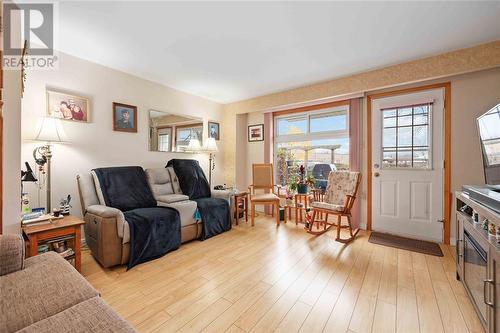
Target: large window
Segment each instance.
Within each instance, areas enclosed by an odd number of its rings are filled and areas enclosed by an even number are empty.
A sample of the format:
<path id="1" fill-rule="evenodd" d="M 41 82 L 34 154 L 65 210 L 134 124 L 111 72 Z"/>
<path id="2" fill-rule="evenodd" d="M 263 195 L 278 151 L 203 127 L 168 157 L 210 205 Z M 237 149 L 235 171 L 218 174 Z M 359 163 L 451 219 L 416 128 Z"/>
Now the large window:
<path id="1" fill-rule="evenodd" d="M 339 107 L 328 108 L 301 113 L 289 114 L 275 117 L 275 159 L 277 184 L 285 185 L 297 175 L 300 165 L 304 165 L 308 174 L 312 175 L 316 179 L 317 185 L 321 187 L 325 185 L 329 170 L 336 170 L 349 169 L 349 132 L 348 105 Z"/>

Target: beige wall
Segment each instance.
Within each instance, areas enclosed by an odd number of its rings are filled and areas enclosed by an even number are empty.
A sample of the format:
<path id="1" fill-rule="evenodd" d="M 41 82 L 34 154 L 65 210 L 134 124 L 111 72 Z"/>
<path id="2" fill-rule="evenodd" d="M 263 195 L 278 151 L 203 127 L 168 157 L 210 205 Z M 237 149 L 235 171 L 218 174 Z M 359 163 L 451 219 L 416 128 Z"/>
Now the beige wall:
<path id="1" fill-rule="evenodd" d="M 47 87 L 70 91 L 90 98 L 91 116 L 91 123 L 62 122 L 68 138 L 69 143 L 54 146 L 52 180 L 52 203 L 57 206 L 59 199 L 69 194 L 73 197 L 72 214 L 81 214 L 76 182 L 76 174 L 88 172 L 93 168 L 107 166 L 132 165 L 140 165 L 144 167 L 163 167 L 170 158 L 197 158 L 204 169 L 208 171 L 208 157 L 204 155 L 197 155 L 178 153 L 152 152 L 148 151 L 148 110 L 152 109 L 202 118 L 206 126 L 208 120 L 220 121 L 222 117 L 222 105 L 191 95 L 115 70 L 65 54 L 60 54 L 59 71 L 34 71 L 28 73 L 28 82 L 23 102 L 22 133 L 23 140 L 34 138 L 36 120 L 46 112 L 46 102 L 45 91 Z M 112 102 L 119 102 L 138 106 L 138 133 L 116 132 L 112 130 Z M 223 167 L 223 141 L 218 141 L 220 152 L 216 154 L 216 166 L 213 184 L 223 183 L 222 171 Z M 22 161 L 28 161 L 34 166 L 32 151 L 40 143 L 22 142 Z M 27 184 L 33 207 L 37 205 L 37 192 L 32 184 Z M 16 177 L 18 177 L 20 162 L 15 160 Z M 45 200 L 42 190 L 40 206 L 44 206 Z M 221 140 L 225 139 L 224 127 L 221 127 Z M 204 137 L 208 136 L 205 128 Z"/>
<path id="2" fill-rule="evenodd" d="M 4 70 L 3 85 L 3 98 L 4 104 L 2 110 L 4 119 L 3 128 L 3 187 L 2 191 L 3 209 L 3 233 L 18 233 L 20 230 L 20 200 L 21 196 L 20 191 L 20 168 L 19 170 L 21 151 L 21 74 L 19 70 Z M 18 31 L 11 31 L 12 37 L 21 40 L 21 33 L 19 29 Z M 20 22 L 20 17 L 13 17 L 16 19 Z M 19 22 L 18 27 L 22 27 Z"/>

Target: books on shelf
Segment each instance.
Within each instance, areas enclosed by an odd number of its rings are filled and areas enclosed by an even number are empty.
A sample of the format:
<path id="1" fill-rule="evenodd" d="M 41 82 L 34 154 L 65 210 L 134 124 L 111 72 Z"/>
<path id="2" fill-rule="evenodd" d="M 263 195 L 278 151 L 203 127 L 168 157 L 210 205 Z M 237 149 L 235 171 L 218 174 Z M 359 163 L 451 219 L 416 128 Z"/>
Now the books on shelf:
<path id="1" fill-rule="evenodd" d="M 71 248 L 69 248 L 62 252 L 59 252 L 60 255 L 64 258 L 69 257 L 75 254 L 74 250 Z"/>

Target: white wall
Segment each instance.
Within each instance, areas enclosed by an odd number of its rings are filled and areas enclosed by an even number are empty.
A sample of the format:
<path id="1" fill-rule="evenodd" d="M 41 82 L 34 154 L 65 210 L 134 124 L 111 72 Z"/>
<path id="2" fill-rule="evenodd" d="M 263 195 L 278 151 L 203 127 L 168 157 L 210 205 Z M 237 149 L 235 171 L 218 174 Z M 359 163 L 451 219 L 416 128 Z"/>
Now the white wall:
<path id="1" fill-rule="evenodd" d="M 20 173 L 19 169 L 21 150 L 21 74 L 19 70 L 3 70 L 3 98 L 4 104 L 2 109 L 3 115 L 3 182 L 2 194 L 3 208 L 2 217 L 4 233 L 16 233 L 20 232 Z M 21 31 L 10 30 L 13 39 L 17 38 L 21 40 Z M 18 20 L 19 24 L 15 26 L 13 22 L 11 27 L 21 27 L 19 17 L 13 16 L 13 20 Z"/>
<path id="2" fill-rule="evenodd" d="M 62 121 L 68 140 L 67 144 L 53 146 L 52 195 L 53 206 L 58 205 L 59 199 L 69 194 L 73 197 L 73 205 L 72 214 L 82 215 L 76 183 L 76 174 L 88 172 L 95 167 L 130 165 L 139 165 L 145 167 L 163 167 L 170 158 L 198 158 L 208 177 L 208 156 L 179 153 L 148 152 L 148 110 L 152 109 L 193 116 L 202 117 L 206 127 L 207 120 L 220 121 L 222 117 L 222 108 L 220 104 L 175 90 L 171 88 L 68 55 L 60 53 L 59 60 L 59 69 L 54 71 L 36 71 L 28 72 L 28 81 L 22 107 L 23 111 L 22 120 L 22 163 L 27 160 L 34 167 L 32 152 L 40 143 L 27 141 L 34 138 L 37 119 L 46 114 L 46 88 L 56 89 L 70 92 L 90 98 L 91 123 L 80 123 L 68 121 Z M 119 102 L 138 106 L 138 133 L 116 132 L 112 130 L 112 102 Z M 223 165 L 223 150 L 216 154 L 216 167 L 212 184 L 223 183 L 222 169 Z M 34 186 L 28 182 L 24 188 L 28 190 L 32 202 L 31 206 L 45 206 L 44 190 L 42 190 L 41 202 L 37 204 L 37 194 Z M 221 151 L 225 128 L 221 126 L 221 141 L 217 142 Z M 15 161 L 16 176 L 19 172 L 19 161 Z"/>

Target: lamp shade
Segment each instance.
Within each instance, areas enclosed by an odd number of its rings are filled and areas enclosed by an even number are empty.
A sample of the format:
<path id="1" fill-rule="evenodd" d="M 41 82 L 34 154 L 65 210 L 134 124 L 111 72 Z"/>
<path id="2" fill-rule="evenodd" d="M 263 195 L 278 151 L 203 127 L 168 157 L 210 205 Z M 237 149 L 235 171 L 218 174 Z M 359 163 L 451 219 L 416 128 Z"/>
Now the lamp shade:
<path id="1" fill-rule="evenodd" d="M 190 140 L 188 145 L 185 150 L 187 152 L 197 152 L 201 150 L 201 146 L 199 140 L 196 138 L 192 137 Z"/>
<path id="2" fill-rule="evenodd" d="M 65 142 L 65 134 L 59 119 L 48 117 L 42 117 L 37 129 L 35 140 L 49 142 Z"/>
<path id="3" fill-rule="evenodd" d="M 206 141 L 205 148 L 204 146 L 204 151 L 209 152 L 217 152 L 218 150 L 215 138 L 208 138 Z"/>

